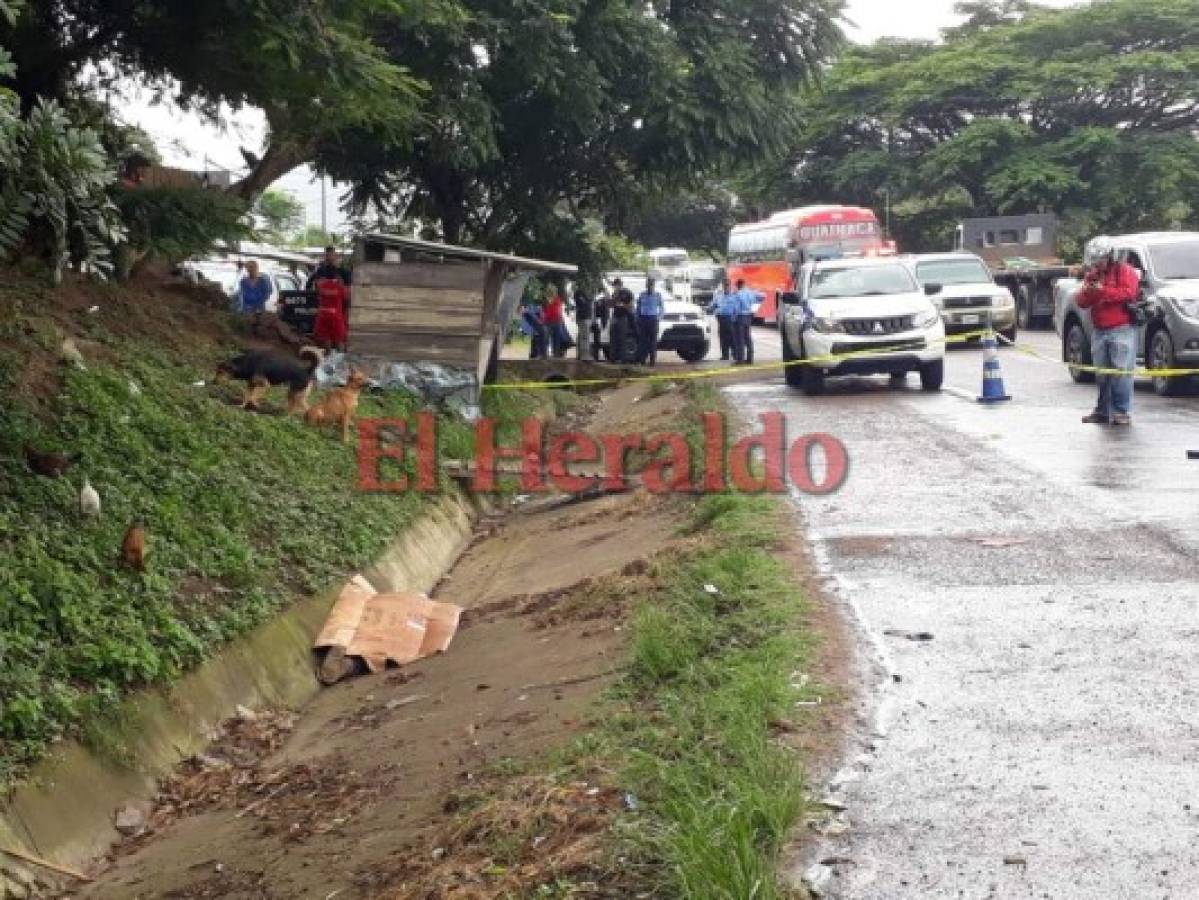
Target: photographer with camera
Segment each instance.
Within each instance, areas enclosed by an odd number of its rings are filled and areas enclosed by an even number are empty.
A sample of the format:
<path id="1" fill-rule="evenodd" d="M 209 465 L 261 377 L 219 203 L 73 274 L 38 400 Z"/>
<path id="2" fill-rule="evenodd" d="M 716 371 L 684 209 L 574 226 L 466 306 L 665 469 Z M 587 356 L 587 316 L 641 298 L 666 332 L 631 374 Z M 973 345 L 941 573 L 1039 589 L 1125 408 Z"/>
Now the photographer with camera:
<path id="1" fill-rule="evenodd" d="M 1082 420 L 1089 424 L 1109 424 L 1125 427 L 1131 425 L 1133 382 L 1137 353 L 1137 329 L 1142 313 L 1138 307 L 1140 288 L 1140 274 L 1135 268 L 1117 259 L 1115 248 L 1099 246 L 1092 249 L 1092 261 L 1084 275 L 1084 283 L 1077 296 L 1078 307 L 1090 310 L 1093 325 L 1092 344 L 1093 365 L 1097 368 L 1098 402 L 1094 411 Z"/>

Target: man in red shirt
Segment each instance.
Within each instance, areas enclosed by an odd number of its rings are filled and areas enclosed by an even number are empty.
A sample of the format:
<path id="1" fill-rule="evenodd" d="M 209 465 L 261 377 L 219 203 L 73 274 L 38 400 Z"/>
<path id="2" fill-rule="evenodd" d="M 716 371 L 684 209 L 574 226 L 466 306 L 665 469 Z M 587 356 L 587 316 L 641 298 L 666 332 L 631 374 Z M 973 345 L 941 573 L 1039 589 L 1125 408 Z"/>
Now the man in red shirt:
<path id="1" fill-rule="evenodd" d="M 558 287 L 551 286 L 547 291 L 547 298 L 543 308 L 544 323 L 549 332 L 552 354 L 556 358 L 564 357 L 567 351 L 574 345 L 565 323 L 565 298 Z"/>
<path id="2" fill-rule="evenodd" d="M 1086 274 L 1084 284 L 1077 297 L 1078 307 L 1090 310 L 1093 325 L 1092 344 L 1092 362 L 1100 371 L 1097 375 L 1099 394 L 1096 410 L 1083 419 L 1084 423 L 1130 426 L 1137 347 L 1137 330 L 1130 304 L 1138 302 L 1140 291 L 1140 273 L 1131 266 L 1114 258 L 1116 253 L 1112 250 L 1103 254 Z"/>

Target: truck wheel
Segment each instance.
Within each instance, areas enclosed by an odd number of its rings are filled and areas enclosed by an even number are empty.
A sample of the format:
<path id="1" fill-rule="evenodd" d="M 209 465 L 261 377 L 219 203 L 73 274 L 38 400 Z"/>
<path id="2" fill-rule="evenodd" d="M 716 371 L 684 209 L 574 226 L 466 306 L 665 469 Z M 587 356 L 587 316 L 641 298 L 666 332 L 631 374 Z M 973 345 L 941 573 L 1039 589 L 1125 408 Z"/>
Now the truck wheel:
<path id="1" fill-rule="evenodd" d="M 1163 327 L 1155 331 L 1150 338 L 1148 356 L 1148 368 L 1155 370 L 1163 370 L 1175 368 L 1176 360 L 1173 342 L 1168 330 Z M 1175 396 L 1180 393 L 1182 385 L 1182 379 L 1175 377 L 1162 377 L 1154 376 L 1152 380 L 1154 389 L 1159 396 L 1166 397 Z"/>
<path id="2" fill-rule="evenodd" d="M 700 345 L 696 345 L 677 351 L 681 359 L 688 363 L 694 364 L 706 359 L 710 351 L 710 344 L 706 342 Z"/>
<path id="3" fill-rule="evenodd" d="M 1031 330 L 1034 322 L 1032 293 L 1027 285 L 1021 285 L 1016 294 L 1017 317 L 1017 328 L 1024 330 Z"/>
<path id="4" fill-rule="evenodd" d="M 1072 319 L 1067 327 L 1065 336 L 1063 340 L 1063 361 L 1071 366 L 1070 373 L 1073 380 L 1077 383 L 1095 383 L 1095 373 L 1074 368 L 1074 366 L 1091 366 L 1092 360 L 1090 341 L 1080 322 Z"/>
<path id="5" fill-rule="evenodd" d="M 803 390 L 807 395 L 812 396 L 823 394 L 825 389 L 825 376 L 823 371 L 812 366 L 801 366 L 799 370 L 801 386 Z"/>
<path id="6" fill-rule="evenodd" d="M 921 366 L 920 371 L 921 386 L 924 391 L 931 392 L 939 392 L 942 388 L 944 377 L 944 360 L 942 359 Z"/>
<path id="7" fill-rule="evenodd" d="M 1002 331 L 1000 333 L 1006 341 L 1015 344 L 1017 340 L 1019 331 L 1018 325 L 1014 325 L 1009 328 Z M 1000 346 L 1005 345 L 1001 341 Z"/>
<path id="8" fill-rule="evenodd" d="M 785 380 L 787 385 L 794 388 L 804 388 L 803 373 L 807 367 L 796 364 L 785 366 L 784 371 Z M 799 359 L 792 349 L 790 345 L 785 326 L 780 326 L 783 361 L 787 364 L 796 363 Z"/>

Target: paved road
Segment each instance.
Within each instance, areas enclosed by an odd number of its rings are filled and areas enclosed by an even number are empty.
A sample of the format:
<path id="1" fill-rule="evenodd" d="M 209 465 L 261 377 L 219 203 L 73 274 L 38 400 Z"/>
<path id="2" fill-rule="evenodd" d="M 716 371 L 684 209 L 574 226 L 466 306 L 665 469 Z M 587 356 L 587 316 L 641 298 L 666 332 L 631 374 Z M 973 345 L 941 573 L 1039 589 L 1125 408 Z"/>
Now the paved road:
<path id="1" fill-rule="evenodd" d="M 969 349 L 951 352 L 944 394 L 889 389 L 884 378 L 831 382 L 830 395 L 812 400 L 773 381 L 728 387 L 733 404 L 746 416 L 785 410 L 793 434 L 824 430 L 841 436 L 853 454 L 850 481 L 841 493 L 826 499 L 797 498 L 818 554 L 860 636 L 865 678 L 862 730 L 832 791 L 846 804 L 847 834 L 827 840 L 819 856 L 838 858 L 829 894 L 856 900 L 956 897 L 1199 898 L 1199 545 L 1199 462 L 1186 461 L 1187 448 L 1199 449 L 1199 399 L 1164 400 L 1139 389 L 1134 429 L 1121 431 L 1080 424 L 1093 399 L 1092 387 L 1074 385 L 1062 368 L 1008 350 L 1000 354 L 1013 403 L 987 409 L 973 402 L 980 386 L 981 352 Z M 1052 334 L 1023 337 L 1051 357 L 1057 350 Z M 763 358 L 778 355 L 777 334 L 760 331 Z"/>

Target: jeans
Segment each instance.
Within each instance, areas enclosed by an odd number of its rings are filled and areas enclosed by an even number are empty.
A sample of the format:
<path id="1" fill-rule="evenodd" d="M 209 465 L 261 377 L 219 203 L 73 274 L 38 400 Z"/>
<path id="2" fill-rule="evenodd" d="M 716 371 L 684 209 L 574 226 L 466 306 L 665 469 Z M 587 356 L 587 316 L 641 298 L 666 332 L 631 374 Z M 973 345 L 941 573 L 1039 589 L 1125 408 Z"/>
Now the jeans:
<path id="1" fill-rule="evenodd" d="M 643 365 L 647 364 L 652 365 L 656 364 L 657 345 L 659 336 L 659 318 L 652 316 L 638 316 L 637 323 L 638 350 L 637 355 L 637 362 Z"/>
<path id="2" fill-rule="evenodd" d="M 752 327 L 752 315 L 738 315 L 733 320 L 733 349 L 735 362 L 742 363 L 752 364 L 754 360 L 754 347 Z"/>
<path id="3" fill-rule="evenodd" d="M 568 350 L 573 346 L 573 342 L 565 323 L 555 323 L 548 326 L 550 340 L 550 344 L 552 355 L 556 358 L 563 358 Z"/>
<path id="4" fill-rule="evenodd" d="M 722 361 L 730 359 L 734 343 L 733 336 L 733 319 L 728 316 L 717 316 L 718 334 Z"/>
<path id="5" fill-rule="evenodd" d="M 1137 330 L 1130 326 L 1108 329 L 1095 329 L 1092 338 L 1092 352 L 1093 364 L 1100 369 L 1118 369 L 1128 374 L 1120 375 L 1097 374 L 1099 396 L 1095 412 L 1100 415 L 1110 417 L 1114 415 L 1130 415 L 1132 410 L 1133 386 L 1133 374 L 1136 364 Z"/>

